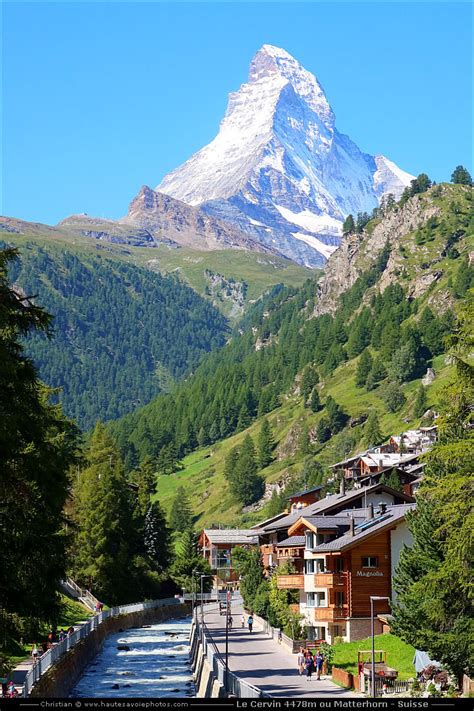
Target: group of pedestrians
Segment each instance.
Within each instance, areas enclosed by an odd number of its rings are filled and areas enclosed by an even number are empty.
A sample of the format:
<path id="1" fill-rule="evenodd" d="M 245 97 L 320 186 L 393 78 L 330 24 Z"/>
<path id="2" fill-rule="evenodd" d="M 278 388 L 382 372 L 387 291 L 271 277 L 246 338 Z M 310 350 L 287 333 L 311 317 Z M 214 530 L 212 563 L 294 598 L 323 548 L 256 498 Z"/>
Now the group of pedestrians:
<path id="1" fill-rule="evenodd" d="M 8 681 L 6 679 L 1 681 L 1 696 L 4 698 L 15 698 L 19 696 L 19 693 L 15 686 L 14 682 L 12 680 Z"/>
<path id="2" fill-rule="evenodd" d="M 311 680 L 313 674 L 316 673 L 316 679 L 320 681 L 324 662 L 324 658 L 320 651 L 314 656 L 312 652 L 308 649 L 301 647 L 297 658 L 298 670 L 300 675 L 306 675 L 307 681 Z"/>

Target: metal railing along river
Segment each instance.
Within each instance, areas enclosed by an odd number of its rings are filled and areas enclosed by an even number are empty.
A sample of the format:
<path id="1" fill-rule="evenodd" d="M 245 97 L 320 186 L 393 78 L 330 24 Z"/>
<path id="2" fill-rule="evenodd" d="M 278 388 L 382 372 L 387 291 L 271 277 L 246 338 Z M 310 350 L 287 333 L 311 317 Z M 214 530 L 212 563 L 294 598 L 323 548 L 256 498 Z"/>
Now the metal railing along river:
<path id="1" fill-rule="evenodd" d="M 63 655 L 85 638 L 101 624 L 107 618 L 129 613 L 138 612 L 163 606 L 176 605 L 182 604 L 180 598 L 167 598 L 164 599 L 118 606 L 103 611 L 93 617 L 72 633 L 67 635 L 64 640 L 56 644 L 48 650 L 39 658 L 31 669 L 26 675 L 23 686 L 23 697 L 27 697 L 30 693 L 33 686 L 49 668 L 57 662 L 60 658 Z"/>
<path id="2" fill-rule="evenodd" d="M 203 653 L 207 658 L 208 662 L 214 673 L 215 677 L 223 686 L 229 696 L 233 696 L 239 698 L 272 698 L 258 687 L 252 685 L 238 677 L 226 667 L 225 655 L 220 652 L 207 625 L 204 622 L 202 628 L 204 633 L 201 638 L 203 646 Z M 197 631 L 200 636 L 201 631 L 200 622 L 196 620 L 196 625 Z"/>

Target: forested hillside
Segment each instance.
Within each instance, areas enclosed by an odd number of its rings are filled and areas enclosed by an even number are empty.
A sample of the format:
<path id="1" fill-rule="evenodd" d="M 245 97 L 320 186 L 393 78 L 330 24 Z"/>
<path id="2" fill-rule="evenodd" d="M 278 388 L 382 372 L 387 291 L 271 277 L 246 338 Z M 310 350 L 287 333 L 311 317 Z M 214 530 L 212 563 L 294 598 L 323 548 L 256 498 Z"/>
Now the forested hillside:
<path id="1" fill-rule="evenodd" d="M 345 455 L 369 438 L 368 421 L 374 435 L 369 443 L 416 422 L 436 399 L 448 367 L 443 358 L 444 339 L 455 323 L 456 302 L 464 297 L 474 277 L 467 258 L 473 235 L 472 189 L 464 186 L 427 186 L 422 192 L 391 205 L 367 223 L 356 239 L 367 249 L 361 249 L 358 276 L 346 290 L 329 298 L 314 280 L 299 289 L 282 288 L 258 303 L 246 318 L 247 329 L 222 350 L 207 357 L 191 380 L 111 426 L 130 467 L 146 456 L 154 457 L 160 476 L 157 495 L 168 504 L 179 483 L 186 482 L 190 489 L 209 495 L 212 488 L 214 506 L 201 497 L 195 508 L 208 522 L 237 516 L 250 497 L 240 497 L 224 478 L 225 458 L 236 443 L 248 457 L 251 447 L 243 436 L 250 433 L 256 446 L 263 415 L 269 416 L 278 444 L 273 463 L 259 470 L 266 482 L 288 477 L 288 467 L 301 472 L 305 458 L 316 454 L 323 463 Z M 408 231 L 387 229 L 382 245 L 374 254 L 370 246 L 374 230 L 382 231 L 384 223 L 390 224 L 396 212 L 400 226 L 409 223 Z M 429 366 L 435 368 L 435 381 L 427 390 L 420 381 Z M 393 264 L 399 259 L 406 260 L 407 280 Z M 206 447 L 186 460 L 180 472 L 179 460 L 197 447 Z M 261 495 L 262 483 L 256 477 L 254 499 Z M 258 453 L 254 452 L 255 469 L 259 471 Z M 416 208 L 417 220 L 407 220 Z M 236 435 L 235 440 L 219 441 Z"/>
<path id="2" fill-rule="evenodd" d="M 125 262 L 87 253 L 78 254 L 52 245 L 44 248 L 32 242 L 26 242 L 20 252 L 20 258 L 10 267 L 10 279 L 27 295 L 32 297 L 54 316 L 52 327 L 54 336 L 51 340 L 41 333 L 33 334 L 26 343 L 27 352 L 37 365 L 41 377 L 52 386 L 62 388 L 59 397 L 67 414 L 75 419 L 84 430 L 90 428 L 97 419 L 107 420 L 118 417 L 149 401 L 160 392 L 170 389 L 175 381 L 194 369 L 204 352 L 223 345 L 228 328 L 225 317 L 210 303 L 176 278 L 159 274 Z"/>

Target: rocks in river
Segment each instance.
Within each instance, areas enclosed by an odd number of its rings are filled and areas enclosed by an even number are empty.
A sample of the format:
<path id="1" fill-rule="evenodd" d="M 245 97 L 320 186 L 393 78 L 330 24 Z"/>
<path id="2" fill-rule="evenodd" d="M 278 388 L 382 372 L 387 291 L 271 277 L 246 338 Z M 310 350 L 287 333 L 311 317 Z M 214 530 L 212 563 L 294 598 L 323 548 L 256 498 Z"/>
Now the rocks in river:
<path id="1" fill-rule="evenodd" d="M 137 675 L 133 672 L 127 671 L 119 672 L 119 674 L 122 676 L 127 676 L 132 677 L 130 676 L 135 676 Z"/>
<path id="2" fill-rule="evenodd" d="M 115 683 L 117 684 L 113 684 L 111 688 L 114 689 L 118 689 L 120 688 L 119 684 Z"/>
<path id="3" fill-rule="evenodd" d="M 122 651 L 130 651 L 131 648 L 127 645 L 118 645 L 117 648 L 117 650 Z"/>
<path id="4" fill-rule="evenodd" d="M 141 629 L 142 628 L 143 629 L 147 629 L 151 628 L 151 625 L 142 625 Z"/>
<path id="5" fill-rule="evenodd" d="M 124 687 L 122 688 L 131 688 L 131 684 L 126 684 L 122 686 Z"/>

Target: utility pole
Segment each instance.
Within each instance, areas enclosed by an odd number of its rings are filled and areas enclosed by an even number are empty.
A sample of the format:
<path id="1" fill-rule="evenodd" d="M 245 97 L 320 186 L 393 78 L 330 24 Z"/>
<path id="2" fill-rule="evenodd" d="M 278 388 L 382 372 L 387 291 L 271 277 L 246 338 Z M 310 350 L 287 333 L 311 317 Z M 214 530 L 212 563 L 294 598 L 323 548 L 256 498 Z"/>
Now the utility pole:
<path id="1" fill-rule="evenodd" d="M 372 697 L 376 698 L 375 666 L 375 638 L 374 611 L 374 602 L 384 600 L 390 602 L 390 597 L 370 596 L 371 616 L 371 673 Z"/>
<path id="2" fill-rule="evenodd" d="M 229 650 L 229 622 L 230 614 L 231 594 L 230 590 L 227 590 L 226 603 L 226 623 L 225 646 L 225 680 L 224 687 L 226 692 L 229 692 L 228 685 L 228 674 L 229 668 L 228 664 Z"/>

